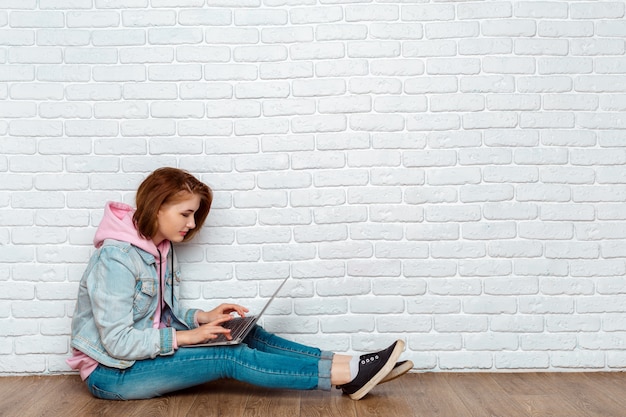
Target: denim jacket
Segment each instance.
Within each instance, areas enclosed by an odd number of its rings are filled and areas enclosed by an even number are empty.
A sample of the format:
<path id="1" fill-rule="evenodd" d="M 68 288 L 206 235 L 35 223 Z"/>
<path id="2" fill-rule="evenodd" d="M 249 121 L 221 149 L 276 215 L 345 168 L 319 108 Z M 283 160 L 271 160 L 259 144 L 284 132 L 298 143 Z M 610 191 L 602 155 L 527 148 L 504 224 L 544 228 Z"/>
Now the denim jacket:
<path id="1" fill-rule="evenodd" d="M 79 350 L 105 366 L 122 369 L 132 366 L 135 361 L 174 353 L 175 329 L 182 330 L 194 328 L 198 325 L 195 319 L 196 309 L 182 310 L 178 301 L 180 288 L 180 271 L 172 249 L 169 251 L 165 277 L 164 299 L 167 305 L 162 312 L 161 321 L 168 327 L 157 329 L 152 327 L 159 300 L 158 293 L 159 280 L 156 265 L 159 260 L 147 252 L 126 242 L 107 239 L 91 258 L 80 282 L 77 302 L 73 317 L 71 346 Z"/>

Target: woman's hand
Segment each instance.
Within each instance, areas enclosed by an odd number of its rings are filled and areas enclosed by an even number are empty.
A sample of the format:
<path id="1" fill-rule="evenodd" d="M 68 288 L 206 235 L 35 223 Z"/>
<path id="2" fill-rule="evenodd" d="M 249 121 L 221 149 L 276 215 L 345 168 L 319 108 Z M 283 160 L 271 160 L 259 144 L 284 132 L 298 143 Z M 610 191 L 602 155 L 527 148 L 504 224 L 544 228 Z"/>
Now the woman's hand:
<path id="1" fill-rule="evenodd" d="M 178 346 L 192 345 L 202 343 L 204 343 L 217 338 L 220 334 L 224 334 L 227 339 L 231 341 L 230 329 L 227 329 L 221 326 L 221 324 L 232 319 L 231 314 L 222 314 L 215 319 L 192 330 L 176 331 L 176 338 Z"/>
<path id="2" fill-rule="evenodd" d="M 235 304 L 222 304 L 212 310 L 208 311 L 202 311 L 197 314 L 197 320 L 200 325 L 208 323 L 220 318 L 221 316 L 228 315 L 230 316 L 233 313 L 237 313 L 240 317 L 245 317 L 245 315 L 249 310 L 242 306 Z"/>

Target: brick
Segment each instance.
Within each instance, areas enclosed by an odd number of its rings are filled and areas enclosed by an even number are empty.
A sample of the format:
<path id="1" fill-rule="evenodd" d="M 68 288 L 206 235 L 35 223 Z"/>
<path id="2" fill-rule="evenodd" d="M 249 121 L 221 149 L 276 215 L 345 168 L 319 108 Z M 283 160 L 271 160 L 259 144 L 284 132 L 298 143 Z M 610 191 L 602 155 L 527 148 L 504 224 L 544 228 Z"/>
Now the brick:
<path id="1" fill-rule="evenodd" d="M 592 22 L 569 21 L 553 20 L 555 21 L 546 20 L 538 22 L 538 35 L 544 37 L 552 37 L 556 38 L 561 37 L 569 38 L 574 37 L 589 37 L 593 35 L 594 31 L 594 26 Z M 607 26 L 599 26 L 599 33 L 602 27 L 609 27 Z M 605 32 L 602 36 L 606 36 Z"/>
<path id="2" fill-rule="evenodd" d="M 166 65 L 152 65 L 147 70 L 147 80 L 154 81 L 199 81 L 202 77 L 202 67 L 198 64 L 168 64 Z M 146 81 L 146 75 L 144 74 L 142 79 L 125 79 L 120 81 Z M 140 74 L 137 72 L 136 76 L 139 78 Z"/>
<path id="3" fill-rule="evenodd" d="M 371 297 L 355 297 L 350 302 L 350 308 L 351 312 L 358 313 L 381 314 L 390 314 L 403 312 L 404 308 L 404 303 L 401 297 L 395 297 L 377 296 L 375 303 Z"/>
<path id="4" fill-rule="evenodd" d="M 457 52 L 456 42 L 452 40 L 431 40 L 427 41 L 405 41 L 402 45 L 402 56 L 410 58 L 414 57 L 416 58 L 435 57 L 454 57 Z"/>
<path id="5" fill-rule="evenodd" d="M 596 141 L 596 137 L 594 132 L 582 131 L 570 131 L 564 130 L 562 131 L 557 130 L 553 131 L 547 131 L 541 132 L 541 143 L 545 145 L 557 146 L 555 145 L 564 146 L 572 145 L 574 146 L 587 147 L 595 145 Z"/>
<path id="6" fill-rule="evenodd" d="M 624 44 L 620 40 L 614 39 L 572 39 L 570 42 L 570 53 L 574 56 L 587 56 L 610 55 L 624 55 Z"/>
<path id="7" fill-rule="evenodd" d="M 462 55 L 476 55 L 499 54 L 510 54 L 513 50 L 513 43 L 510 39 L 502 38 L 489 38 L 485 39 L 461 39 L 458 44 L 459 52 Z"/>
<path id="8" fill-rule="evenodd" d="M 568 266 L 567 262 L 550 260 L 532 260 L 518 259 L 514 261 L 514 273 L 523 276 L 567 276 Z"/>
<path id="9" fill-rule="evenodd" d="M 572 81 L 569 77 L 559 76 L 530 76 L 528 77 L 522 77 L 518 78 L 518 88 L 520 92 L 530 93 L 533 92 L 564 92 L 571 91 L 573 87 Z M 567 58 L 560 58 L 559 66 L 562 60 L 567 60 Z"/>
<path id="10" fill-rule="evenodd" d="M 580 352 L 554 352 L 551 356 L 551 365 L 555 368 L 573 369 L 582 368 L 590 369 L 595 368 L 604 368 L 605 364 L 604 352 L 594 352 L 584 355 Z"/>
<path id="11" fill-rule="evenodd" d="M 490 242 L 488 248 L 488 255 L 496 258 L 501 257 L 508 258 L 515 257 L 523 257 L 532 258 L 541 256 L 543 252 L 541 243 L 535 242 L 524 242 L 502 241 L 498 241 L 494 242 Z"/>
<path id="12" fill-rule="evenodd" d="M 333 317 L 322 321 L 321 325 L 322 331 L 330 333 L 346 333 L 369 332 L 373 331 L 375 327 L 374 317 L 364 317 L 351 320 L 344 318 L 335 318 Z"/>
<path id="13" fill-rule="evenodd" d="M 111 136 L 109 137 L 117 136 L 118 132 L 118 123 L 113 121 L 78 120 L 73 121 L 67 121 L 65 124 L 65 132 L 67 136 L 85 137 L 90 136 L 104 137 Z"/>
<path id="14" fill-rule="evenodd" d="M 341 113 L 351 113 L 370 112 L 372 109 L 371 98 L 367 96 L 350 96 L 346 97 L 323 97 L 318 100 L 319 105 L 318 105 L 320 113 L 332 113 L 336 114 Z M 313 111 L 308 114 L 314 113 Z"/>
<path id="15" fill-rule="evenodd" d="M 233 53 L 233 59 L 237 62 L 265 62 L 284 61 L 287 57 L 288 53 L 286 48 L 281 45 L 266 45 L 262 46 L 243 46 L 235 47 Z"/>
<path id="16" fill-rule="evenodd" d="M 612 37 L 618 37 L 625 36 L 626 32 L 626 26 L 624 21 L 620 19 L 621 20 L 605 20 L 597 22 L 597 33 L 599 36 Z M 583 22 L 571 22 L 579 25 Z M 591 22 L 584 22 L 590 25 L 594 24 Z"/>
<path id="17" fill-rule="evenodd" d="M 35 71 L 34 66 L 30 65 L 3 65 L 0 69 L 0 81 L 31 81 L 35 79 Z"/>
<path id="18" fill-rule="evenodd" d="M 448 315 L 439 315 L 434 318 L 434 329 L 438 332 L 443 333 L 447 333 L 468 332 L 466 333 L 482 332 L 486 331 L 488 327 L 488 320 L 486 316 L 476 315 L 450 314 Z"/>
<path id="19" fill-rule="evenodd" d="M 299 315 L 345 315 L 348 311 L 347 300 L 327 300 L 318 298 L 316 299 L 307 299 L 297 300 L 294 304 L 294 311 Z M 340 326 L 335 327 L 335 323 L 329 323 L 326 319 L 321 322 L 322 328 L 324 332 L 331 332 L 332 329 L 335 329 L 342 333 L 353 331 L 355 326 L 359 325 L 352 320 L 348 319 L 343 322 L 344 325 L 349 323 L 350 327 L 343 331 L 339 330 Z M 373 330 L 373 326 L 368 326 L 369 331 Z M 367 321 L 371 321 L 372 319 L 368 317 Z"/>
<path id="20" fill-rule="evenodd" d="M 164 26 L 173 26 L 176 22 L 176 12 L 172 10 L 122 10 L 121 14 L 123 27 L 141 27 Z M 182 25 L 186 20 L 185 18 L 190 11 L 180 10 L 180 20 Z M 195 14 L 199 16 L 203 16 L 203 12 L 206 13 L 208 12 L 196 10 Z M 110 7 L 115 8 L 124 7 L 120 5 L 111 5 Z M 109 0 L 101 0 L 110 3 L 115 3 Z M 144 0 L 134 0 L 139 2 Z M 141 7 L 145 7 L 145 5 L 141 5 Z"/>
<path id="21" fill-rule="evenodd" d="M 370 71 L 372 75 L 389 76 L 414 76 L 423 74 L 425 69 L 424 64 L 421 60 L 413 59 L 377 59 L 370 62 Z M 357 74 L 361 76 L 366 74 Z"/>
<path id="22" fill-rule="evenodd" d="M 181 99 L 228 99 L 233 97 L 233 87 L 229 84 L 225 83 L 213 82 L 206 83 L 202 82 L 182 82 L 179 87 L 178 93 Z M 177 91 L 175 85 L 167 84 L 156 84 L 165 86 L 160 90 L 149 92 L 145 90 L 138 90 L 141 91 L 145 91 L 145 95 L 153 94 L 158 95 L 157 99 L 173 99 L 177 98 Z M 206 106 L 209 107 L 210 103 Z M 172 87 L 174 87 L 172 92 Z"/>
<path id="23" fill-rule="evenodd" d="M 315 96 L 338 95 L 344 94 L 346 91 L 346 86 L 344 81 L 339 79 L 328 79 L 326 80 L 294 80 L 292 83 L 292 92 L 294 96 L 299 97 Z"/>
<path id="24" fill-rule="evenodd" d="M 535 73 L 535 61 L 533 58 L 521 57 L 485 57 L 482 61 L 482 70 L 487 73 L 506 74 L 531 74 Z M 465 70 L 464 74 L 474 74 L 479 72 L 477 71 L 470 72 Z"/>
<path id="25" fill-rule="evenodd" d="M 592 206 L 578 205 L 567 205 L 557 204 L 555 205 L 543 205 L 540 218 L 547 221 L 567 220 L 574 221 L 590 221 L 594 219 L 595 211 Z"/>
<path id="26" fill-rule="evenodd" d="M 9 23 L 11 27 L 24 28 L 60 28 L 64 27 L 64 22 L 65 18 L 63 12 L 51 11 L 12 11 L 10 17 Z"/>
<path id="27" fill-rule="evenodd" d="M 478 74 L 480 71 L 481 64 L 478 59 L 470 58 L 431 58 L 426 65 L 426 73 L 433 75 L 461 75 Z M 491 64 L 486 57 L 483 61 L 483 67 L 486 72 L 493 72 L 490 68 Z"/>
<path id="28" fill-rule="evenodd" d="M 278 43 L 282 44 L 286 43 L 307 42 L 313 41 L 314 37 L 314 32 L 312 28 L 308 27 L 278 27 L 274 28 L 263 28 L 261 32 L 261 40 L 265 43 Z"/>
<path id="29" fill-rule="evenodd" d="M 118 119 L 131 118 L 129 119 L 139 118 L 139 119 L 148 117 L 149 113 L 148 105 L 146 103 L 127 101 L 125 102 L 96 103 L 93 107 L 94 111 L 94 116 L 97 118 Z"/>
<path id="30" fill-rule="evenodd" d="M 285 25 L 288 21 L 288 11 L 277 9 L 258 9 L 256 10 L 253 9 L 249 10 L 234 10 L 234 22 L 236 26 L 253 26 L 276 25 Z"/>
<path id="31" fill-rule="evenodd" d="M 180 46 L 176 48 L 176 57 L 179 62 L 229 62 L 231 57 L 230 49 L 226 47 L 206 46 Z M 163 62 L 171 62 L 173 59 L 169 59 Z"/>
<path id="32" fill-rule="evenodd" d="M 410 78 L 405 81 L 404 86 L 404 91 L 408 94 L 441 93 L 449 93 L 456 92 L 458 88 L 456 77 L 445 76 L 437 77 L 430 77 Z"/>
<path id="33" fill-rule="evenodd" d="M 480 296 L 482 297 L 469 297 L 463 300 L 462 306 L 464 312 L 470 314 L 511 314 L 516 313 L 517 307 L 515 301 L 507 297 Z M 498 324 L 494 322 L 497 317 L 494 317 L 491 324 L 491 329 L 498 332 Z"/>
<path id="34" fill-rule="evenodd" d="M 439 21 L 452 20 L 454 17 L 454 5 L 448 4 L 429 4 L 425 5 L 407 5 L 402 7 L 401 19 L 409 21 Z"/>
<path id="35" fill-rule="evenodd" d="M 481 140 L 479 133 L 477 132 L 433 132 L 428 135 L 428 143 L 431 148 L 436 149 L 451 149 L 480 146 Z"/>
<path id="36" fill-rule="evenodd" d="M 497 352 L 495 355 L 495 367 L 498 369 L 542 369 L 547 370 L 550 366 L 550 358 L 548 354 L 539 352 L 540 353 L 516 352 Z"/>
<path id="37" fill-rule="evenodd" d="M 349 41 L 347 47 L 347 56 L 351 58 L 387 58 L 400 56 L 401 48 L 400 43 L 393 41 Z"/>
<path id="38" fill-rule="evenodd" d="M 318 40 L 330 41 L 335 40 L 364 40 L 367 36 L 368 26 L 364 25 L 350 23 L 350 24 L 335 23 L 333 24 L 320 24 L 316 26 L 315 37 Z"/>
<path id="39" fill-rule="evenodd" d="M 626 91 L 626 87 L 625 87 L 618 83 L 622 76 L 616 75 L 581 75 L 575 80 L 574 87 L 574 91 L 587 92 L 622 92 Z"/>
<path id="40" fill-rule="evenodd" d="M 197 28 L 152 28 L 148 30 L 148 43 L 155 45 L 174 45 L 197 44 L 201 43 L 203 39 L 203 34 L 201 29 Z"/>
<path id="41" fill-rule="evenodd" d="M 403 235 L 403 230 L 401 226 L 389 225 L 366 225 L 357 224 L 350 226 L 350 237 L 355 240 L 371 240 L 398 241 L 402 239 Z"/>
<path id="42" fill-rule="evenodd" d="M 261 64 L 259 74 L 261 79 L 277 79 L 300 78 L 309 78 L 313 77 L 313 64 L 306 62 L 296 62 L 294 63 L 267 63 Z"/>
<path id="43" fill-rule="evenodd" d="M 457 15 L 459 19 L 478 19 L 501 18 L 508 18 L 512 17 L 512 6 L 510 2 L 498 1 L 496 2 L 489 2 L 488 4 L 478 3 L 463 3 L 457 5 Z"/>
<path id="44" fill-rule="evenodd" d="M 529 19 L 500 19 L 496 20 L 487 20 L 482 22 L 481 27 L 482 34 L 486 36 L 499 36 L 522 37 L 530 37 L 536 35 L 536 22 Z"/>
<path id="45" fill-rule="evenodd" d="M 193 118 L 200 118 L 205 115 L 204 108 L 204 103 L 200 102 L 187 101 L 182 103 L 178 102 L 159 101 L 151 104 L 150 111 L 151 116 L 157 118 L 178 118 L 182 119 Z"/>
<path id="46" fill-rule="evenodd" d="M 477 37 L 480 31 L 480 27 L 478 22 L 439 22 L 435 23 L 425 23 L 425 35 L 427 39 L 439 39 L 464 38 Z"/>
<path id="47" fill-rule="evenodd" d="M 341 21 L 343 16 L 343 9 L 339 6 L 325 6 L 323 7 L 295 7 L 290 9 L 289 14 L 289 18 L 292 24 L 331 23 Z"/>
<path id="48" fill-rule="evenodd" d="M 514 335 L 507 334 L 487 333 L 489 334 L 477 336 L 472 334 L 465 335 L 464 340 L 467 349 L 471 351 L 490 351 L 513 350 L 517 350 L 518 344 L 517 337 Z"/>
<path id="49" fill-rule="evenodd" d="M 312 151 L 314 148 L 314 138 L 310 135 L 287 135 L 273 136 L 264 136 L 261 141 L 261 147 L 264 152 L 277 152 L 300 151 Z M 274 104 L 272 101 L 266 107 L 267 100 L 263 104 L 263 111 L 265 112 L 267 107 L 273 108 Z M 285 109 L 290 106 L 286 105 L 292 101 L 285 101 Z M 299 107 L 296 103 L 295 107 Z"/>
<path id="50" fill-rule="evenodd" d="M 365 242 L 345 242 L 341 243 L 323 243 L 319 245 L 319 257 L 322 259 L 342 259 L 365 258 L 370 258 L 373 254 L 373 248 L 371 243 Z"/>
<path id="51" fill-rule="evenodd" d="M 624 17 L 625 9 L 625 4 L 618 2 L 608 2 L 598 5 L 591 3 L 572 4 L 570 7 L 570 14 L 573 19 L 578 19 L 619 18 Z"/>
<path id="52" fill-rule="evenodd" d="M 240 99 L 251 98 L 285 98 L 289 96 L 289 84 L 278 81 L 267 81 L 265 82 L 261 82 L 249 83 L 245 82 L 239 83 L 235 86 L 235 96 Z"/>
<path id="53" fill-rule="evenodd" d="M 258 29 L 248 28 L 240 28 L 230 27 L 228 28 L 206 28 L 204 32 L 204 38 L 209 45 L 213 43 L 222 44 L 256 44 L 260 39 L 260 34 Z"/>
<path id="54" fill-rule="evenodd" d="M 423 27 L 421 24 L 405 23 L 399 23 L 396 22 L 392 23 L 373 23 L 369 25 L 369 32 L 373 39 L 385 39 L 389 40 L 396 39 L 410 40 L 423 39 Z"/>
<path id="55" fill-rule="evenodd" d="M 262 249 L 262 259 L 269 262 L 276 261 L 283 261 L 288 260 L 293 261 L 308 260 L 315 259 L 316 246 L 303 244 L 284 244 L 282 245 L 265 245 Z"/>

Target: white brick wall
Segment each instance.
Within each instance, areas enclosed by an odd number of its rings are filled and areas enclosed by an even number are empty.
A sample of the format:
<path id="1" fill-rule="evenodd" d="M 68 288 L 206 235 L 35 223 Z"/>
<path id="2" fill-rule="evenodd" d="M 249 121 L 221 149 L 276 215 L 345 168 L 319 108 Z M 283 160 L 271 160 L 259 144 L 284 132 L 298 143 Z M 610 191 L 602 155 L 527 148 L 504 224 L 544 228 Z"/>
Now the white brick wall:
<path id="1" fill-rule="evenodd" d="M 214 210 L 196 242 L 178 250 L 186 276 L 184 295 L 188 304 L 207 307 L 231 298 L 256 308 L 281 277 L 293 277 L 265 323 L 269 329 L 331 350 L 353 352 L 377 348 L 397 337 L 408 340 L 407 354 L 420 370 L 446 371 L 577 370 L 625 370 L 626 333 L 626 1 L 433 1 L 193 0 L 0 0 L 0 374 L 67 372 L 70 322 L 78 281 L 92 249 L 90 243 L 106 200 L 133 201 L 133 191 L 148 172 L 164 164 L 188 169 L 215 188 Z"/>

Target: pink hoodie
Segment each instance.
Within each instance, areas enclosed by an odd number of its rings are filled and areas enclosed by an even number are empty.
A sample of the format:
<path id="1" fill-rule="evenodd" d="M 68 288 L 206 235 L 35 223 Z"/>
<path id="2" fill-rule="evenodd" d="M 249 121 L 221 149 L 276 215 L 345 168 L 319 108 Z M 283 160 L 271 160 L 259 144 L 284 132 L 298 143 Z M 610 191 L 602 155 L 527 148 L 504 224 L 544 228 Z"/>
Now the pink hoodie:
<path id="1" fill-rule="evenodd" d="M 104 214 L 94 237 L 94 246 L 97 248 L 101 247 L 105 239 L 112 239 L 127 242 L 155 256 L 158 261 L 160 255 L 165 259 L 170 247 L 169 241 L 166 240 L 160 243 L 158 247 L 154 244 L 152 240 L 141 237 L 136 229 L 132 218 L 135 211 L 134 208 L 124 203 L 116 202 L 108 202 L 105 207 Z"/>
<path id="2" fill-rule="evenodd" d="M 136 228 L 132 219 L 135 209 L 127 204 L 118 202 L 108 202 L 105 207 L 104 214 L 94 237 L 94 246 L 100 249 L 105 239 L 112 239 L 129 243 L 155 256 L 157 263 L 157 274 L 160 278 L 159 292 L 158 296 L 162 298 L 162 289 L 164 285 L 164 273 L 168 254 L 170 247 L 170 242 L 165 240 L 156 246 L 152 240 L 141 237 Z M 99 364 L 93 359 L 79 351 L 74 350 L 74 355 L 67 362 L 72 369 L 78 369 L 84 381 Z M 166 327 L 160 321 L 163 299 L 157 304 L 157 310 L 154 315 L 153 328 L 159 328 Z M 176 339 L 174 339 L 174 348 L 177 348 Z"/>

